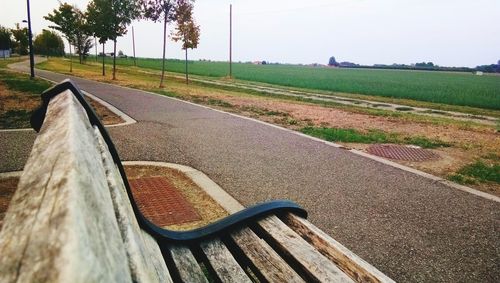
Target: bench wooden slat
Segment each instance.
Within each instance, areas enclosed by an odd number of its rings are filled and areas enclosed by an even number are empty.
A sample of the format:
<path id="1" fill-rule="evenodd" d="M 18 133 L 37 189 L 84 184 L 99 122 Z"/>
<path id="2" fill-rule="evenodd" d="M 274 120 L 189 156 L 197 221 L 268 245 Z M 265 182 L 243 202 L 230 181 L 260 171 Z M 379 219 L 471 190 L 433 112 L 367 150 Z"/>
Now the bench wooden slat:
<path id="1" fill-rule="evenodd" d="M 101 163 L 96 161 L 101 159 L 94 134 L 85 112 L 70 91 L 66 91 L 50 101 L 44 123 L 40 133 L 36 140 L 15 194 L 6 213 L 4 226 L 0 234 L 0 282 L 131 282 L 131 276 L 127 262 L 125 249 L 111 203 L 111 198 L 107 185 L 105 171 Z"/>
<path id="2" fill-rule="evenodd" d="M 303 270 L 315 280 L 323 282 L 329 281 L 342 282 L 355 282 L 344 273 L 333 263 L 316 250 L 296 233 L 282 222 L 277 216 L 269 216 L 257 222 L 263 228 L 264 232 L 274 240 L 276 245 L 286 254 L 298 262 Z"/>
<path id="3" fill-rule="evenodd" d="M 145 245 L 145 255 L 150 255 L 148 262 L 152 265 L 156 274 L 157 281 L 161 283 L 172 283 L 173 281 L 170 274 L 163 257 L 160 249 L 156 241 L 153 237 L 143 230 L 141 230 L 142 237 L 144 241 Z M 148 282 L 146 281 L 138 281 L 141 282 Z"/>
<path id="4" fill-rule="evenodd" d="M 202 282 L 209 283 L 203 272 L 201 268 L 189 248 L 184 246 L 178 245 L 168 246 L 168 250 L 172 258 L 181 281 L 184 282 L 195 283 Z"/>
<path id="5" fill-rule="evenodd" d="M 218 277 L 221 282 L 248 282 L 248 283 L 252 282 L 245 272 L 227 248 L 223 242 L 219 239 L 211 239 L 211 240 L 203 242 L 200 245 L 201 248 L 208 260 L 211 266 L 215 271 Z"/>
<path id="6" fill-rule="evenodd" d="M 304 219 L 292 214 L 286 214 L 283 218 L 284 222 L 296 232 L 300 235 L 324 255 L 332 261 L 347 274 L 359 282 L 380 282 L 393 283 L 394 281 L 365 261 L 336 241 L 321 230 Z"/>
<path id="7" fill-rule="evenodd" d="M 236 243 L 238 248 L 242 250 L 245 255 L 255 267 L 257 273 L 266 280 L 270 282 L 305 282 L 265 241 L 260 238 L 249 228 L 244 228 L 231 233 L 231 237 Z"/>
<path id="8" fill-rule="evenodd" d="M 105 168 L 109 190 L 111 194 L 112 202 L 120 231 L 126 250 L 130 269 L 133 281 L 138 282 L 172 282 L 171 278 L 158 245 L 152 238 L 141 230 L 136 219 L 120 174 L 112 158 L 108 148 L 99 130 L 95 126 L 94 133 L 98 142 L 101 153 L 104 168 Z"/>

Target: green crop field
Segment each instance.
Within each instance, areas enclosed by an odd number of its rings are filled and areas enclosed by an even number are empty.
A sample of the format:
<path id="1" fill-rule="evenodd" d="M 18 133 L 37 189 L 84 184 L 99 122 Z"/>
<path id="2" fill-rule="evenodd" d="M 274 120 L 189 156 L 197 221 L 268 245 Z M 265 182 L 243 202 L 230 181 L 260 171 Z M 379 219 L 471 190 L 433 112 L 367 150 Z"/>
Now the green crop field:
<path id="1" fill-rule="evenodd" d="M 289 65 L 257 65 L 245 63 L 235 63 L 233 67 L 233 76 L 238 79 L 293 87 L 389 97 L 448 104 L 500 110 L 500 75 L 489 75 L 477 76 L 470 73 L 461 73 L 426 71 L 394 70 L 364 69 L 343 69 Z M 216 77 L 223 77 L 228 75 L 228 63 L 223 62 L 189 61 L 189 73 L 198 75 Z M 138 58 L 138 66 L 156 70 L 161 69 L 161 59 L 152 59 Z M 184 73 L 184 60 L 169 60 L 166 64 L 168 71 Z M 133 65 L 133 59 L 118 59 L 117 64 L 122 65 Z M 112 60 L 108 59 L 108 64 Z"/>

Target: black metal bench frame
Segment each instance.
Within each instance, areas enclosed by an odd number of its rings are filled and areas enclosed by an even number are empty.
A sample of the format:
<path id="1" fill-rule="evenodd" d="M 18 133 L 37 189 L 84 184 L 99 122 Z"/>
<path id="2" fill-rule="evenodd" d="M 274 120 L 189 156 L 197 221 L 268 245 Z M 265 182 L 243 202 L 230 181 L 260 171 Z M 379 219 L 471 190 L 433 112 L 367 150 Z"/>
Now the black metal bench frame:
<path id="1" fill-rule="evenodd" d="M 43 92 L 41 96 L 42 104 L 33 114 L 30 120 L 32 128 L 39 133 L 43 123 L 49 102 L 52 98 L 65 91 L 70 90 L 85 110 L 90 122 L 92 126 L 96 126 L 99 130 L 110 151 L 112 157 L 118 168 L 129 198 L 136 218 L 141 228 L 154 237 L 160 245 L 172 243 L 188 243 L 197 242 L 212 237 L 219 237 L 225 234 L 228 230 L 243 226 L 247 226 L 259 219 L 266 216 L 286 212 L 291 212 L 303 218 L 307 218 L 307 212 L 301 207 L 295 203 L 287 200 L 276 200 L 260 204 L 250 207 L 203 227 L 187 231 L 175 231 L 166 229 L 159 227 L 150 221 L 143 215 L 134 199 L 127 177 L 117 150 L 108 132 L 92 108 L 86 100 L 78 87 L 71 80 L 67 80 Z"/>

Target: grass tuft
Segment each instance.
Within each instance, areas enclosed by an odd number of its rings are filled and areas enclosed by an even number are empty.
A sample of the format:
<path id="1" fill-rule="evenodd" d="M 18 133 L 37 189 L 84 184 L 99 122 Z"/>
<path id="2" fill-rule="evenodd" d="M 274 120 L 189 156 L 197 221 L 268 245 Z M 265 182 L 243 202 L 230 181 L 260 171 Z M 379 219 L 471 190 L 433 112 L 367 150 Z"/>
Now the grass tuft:
<path id="1" fill-rule="evenodd" d="M 474 163 L 470 164 L 463 167 L 456 173 L 450 176 L 449 179 L 456 182 L 466 184 L 474 184 L 478 182 L 492 182 L 500 184 L 500 164 L 498 163 L 488 164 L 482 161 L 477 161 Z"/>
<path id="2" fill-rule="evenodd" d="M 325 127 L 306 127 L 300 130 L 303 133 L 329 141 L 355 143 L 366 143 L 364 144 L 381 143 L 410 144 L 419 146 L 423 148 L 433 148 L 450 146 L 450 144 L 442 141 L 418 136 L 414 137 L 403 137 L 400 135 L 393 133 L 387 133 L 377 130 L 371 130 L 367 132 L 361 132 L 354 129 L 329 128 Z"/>
<path id="3" fill-rule="evenodd" d="M 221 107 L 232 108 L 233 106 L 233 105 L 225 101 L 218 99 L 214 99 L 210 98 L 205 102 L 209 105 L 219 106 Z"/>
<path id="4" fill-rule="evenodd" d="M 413 108 L 409 107 L 396 107 L 395 109 L 399 111 L 410 111 L 414 110 Z"/>
<path id="5" fill-rule="evenodd" d="M 40 94 L 51 86 L 50 82 L 40 79 L 29 79 L 29 76 L 27 75 L 16 73 L 0 70 L 0 77 L 3 84 L 4 84 L 11 90 L 33 94 Z"/>
<path id="6" fill-rule="evenodd" d="M 20 110 L 10 110 L 6 112 L 1 114 L 0 115 L 0 129 L 28 128 L 30 127 L 30 123 L 29 123 L 32 111 Z"/>

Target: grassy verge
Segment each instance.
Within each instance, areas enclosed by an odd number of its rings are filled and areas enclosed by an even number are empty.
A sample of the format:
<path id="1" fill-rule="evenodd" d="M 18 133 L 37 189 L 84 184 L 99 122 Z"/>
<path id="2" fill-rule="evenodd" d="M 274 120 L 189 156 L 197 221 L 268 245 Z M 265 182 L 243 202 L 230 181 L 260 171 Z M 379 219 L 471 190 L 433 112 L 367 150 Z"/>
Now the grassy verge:
<path id="1" fill-rule="evenodd" d="M 489 182 L 493 183 L 500 184 L 500 162 L 496 162 L 492 163 L 490 162 L 486 162 L 482 160 L 479 160 L 463 167 L 458 171 L 450 176 L 449 175 L 449 179 L 455 182 L 465 184 L 473 184 Z"/>
<path id="2" fill-rule="evenodd" d="M 168 77 L 166 85 L 168 87 L 164 89 L 158 87 L 159 77 L 154 70 L 136 67 L 129 67 L 125 69 L 118 68 L 118 80 L 110 80 L 111 69 L 109 64 L 106 69 L 107 76 L 101 76 L 101 66 L 92 62 L 84 65 L 78 64 L 73 64 L 73 73 L 69 73 L 68 62 L 59 58 L 51 58 L 50 60 L 37 65 L 39 68 L 57 72 L 79 76 L 103 82 L 111 83 L 130 87 L 153 92 L 169 96 L 190 100 L 194 97 L 190 95 L 181 95 L 178 90 L 185 90 L 186 89 L 183 79 Z M 451 124 L 456 125 L 464 129 L 483 129 L 492 128 L 490 126 L 472 122 L 457 120 L 450 118 L 428 116 L 409 113 L 402 111 L 391 111 L 380 109 L 374 109 L 356 106 L 346 105 L 334 102 L 319 101 L 314 99 L 286 96 L 288 95 L 272 94 L 261 91 L 244 89 L 234 86 L 224 86 L 192 81 L 188 89 L 205 90 L 220 90 L 232 96 L 259 96 L 265 98 L 269 98 L 311 104 L 338 109 L 354 113 L 393 118 L 399 120 L 411 122 L 426 123 L 437 125 L 447 125 Z"/>
<path id="3" fill-rule="evenodd" d="M 332 95 L 342 97 L 349 99 L 358 99 L 381 103 L 377 106 L 384 106 L 385 103 L 404 105 L 411 107 L 434 109 L 435 113 L 438 114 L 445 115 L 443 111 L 447 111 L 465 113 L 475 115 L 483 115 L 500 118 L 500 111 L 496 110 L 480 108 L 468 106 L 453 105 L 433 102 L 407 99 L 403 98 L 378 96 L 361 94 L 337 92 L 307 89 L 291 87 L 279 86 L 255 82 L 252 82 L 252 85 L 268 87 L 279 88 L 292 91 L 314 93 L 325 95 Z M 244 83 L 250 83 L 247 81 L 242 81 L 236 80 L 237 82 Z M 433 109 L 426 112 L 428 113 L 432 113 Z"/>
<path id="4" fill-rule="evenodd" d="M 37 79 L 31 80 L 28 75 L 11 72 L 0 69 L 0 86 L 1 90 L 0 97 L 1 101 L 0 106 L 0 128 L 8 129 L 17 128 L 26 128 L 30 127 L 29 119 L 32 113 L 40 103 L 40 93 L 41 93 L 52 85 L 45 80 Z"/>
<path id="5" fill-rule="evenodd" d="M 53 85 L 49 82 L 39 78 L 32 79 L 26 74 L 9 71 L 2 68 L 9 64 L 24 60 L 27 58 L 14 57 L 6 60 L 0 59 L 3 64 L 0 64 L 0 128 L 7 129 L 30 128 L 29 121 L 33 111 L 41 104 L 40 94 Z M 103 124 L 108 125 L 124 122 L 121 118 L 102 105 L 91 99 L 87 99 L 90 103 L 103 123 Z"/>
<path id="6" fill-rule="evenodd" d="M 469 73 L 436 72 L 397 70 L 346 69 L 330 68 L 312 68 L 308 66 L 280 65 L 260 65 L 236 63 L 233 67 L 233 73 L 234 77 L 242 80 L 272 84 L 290 87 L 367 95 L 391 98 L 398 98 L 455 105 L 474 106 L 478 108 L 500 110 L 498 97 L 500 86 L 500 78 L 495 76 L 475 76 Z M 189 61 L 190 73 L 198 75 L 221 78 L 227 76 L 227 62 L 211 62 Z M 161 69 L 161 60 L 155 59 L 139 58 L 138 66 L 149 69 L 157 70 Z M 184 62 L 180 60 L 168 60 L 167 66 L 168 71 L 179 73 L 184 72 Z M 116 63 L 122 66 L 133 66 L 133 60 L 119 58 Z"/>
<path id="7" fill-rule="evenodd" d="M 315 104 L 328 107 L 333 107 L 352 112 L 387 117 L 396 117 L 410 121 L 425 122 L 436 124 L 451 123 L 460 124 L 465 127 L 482 125 L 477 123 L 458 120 L 453 118 L 424 116 L 412 113 L 404 113 L 407 111 L 413 110 L 413 108 L 405 106 L 396 108 L 397 112 L 380 109 L 369 108 L 353 105 L 347 105 L 331 101 L 332 102 L 323 101 L 305 97 L 296 97 L 273 93 L 268 92 L 263 90 L 259 90 L 259 87 L 290 91 L 306 94 L 313 93 L 325 95 L 334 95 L 340 97 L 346 97 L 342 99 L 357 104 L 354 99 L 360 99 L 375 102 L 374 107 L 387 106 L 387 104 L 381 103 L 376 104 L 376 102 L 384 102 L 423 108 L 431 108 L 421 113 L 432 113 L 448 116 L 452 116 L 444 111 L 449 111 L 469 114 L 477 119 L 479 115 L 483 115 L 500 118 L 500 111 L 494 110 L 477 108 L 466 106 L 451 105 L 421 101 L 406 99 L 364 95 L 347 93 L 335 93 L 318 90 L 304 89 L 238 80 L 232 80 L 238 85 L 226 85 L 214 84 L 217 82 L 226 82 L 226 78 L 221 79 L 198 76 L 191 76 L 201 80 L 215 82 L 209 83 L 198 81 L 192 81 L 191 84 L 204 87 L 248 94 L 266 97 L 273 97 L 285 100 L 298 101 Z M 140 69 L 146 73 L 159 75 L 159 72 L 154 70 Z M 238 86 L 245 85 L 257 87 L 254 89 L 250 89 Z M 167 74 L 178 77 L 178 74 L 172 73 Z"/>
<path id="8" fill-rule="evenodd" d="M 464 129 L 479 129 L 490 128 L 490 126 L 469 121 L 457 120 L 452 118 L 428 116 L 405 112 L 412 108 L 406 107 L 400 107 L 399 111 L 392 111 L 381 109 L 361 107 L 362 106 L 349 105 L 328 101 L 324 101 L 301 97 L 296 97 L 279 94 L 275 94 L 262 91 L 245 89 L 234 86 L 225 86 L 199 82 L 193 82 L 190 84 L 213 89 L 218 89 L 234 93 L 238 93 L 269 98 L 270 97 L 282 100 L 292 101 L 318 105 L 324 107 L 334 108 L 354 113 L 393 118 L 403 121 L 423 123 L 427 123 L 435 125 L 441 125 L 452 124 L 457 125 Z M 492 117 L 500 117 L 500 112 L 490 111 Z M 478 112 L 483 110 L 475 110 L 474 113 L 482 113 L 484 116 L 488 111 Z M 457 109 L 452 110 L 457 112 Z"/>
<path id="9" fill-rule="evenodd" d="M 0 70 L 0 80 L 9 90 L 22 92 L 30 94 L 38 94 L 38 95 L 51 86 L 52 84 L 45 80 L 41 79 L 30 79 L 29 76 L 30 75 L 18 73 L 8 71 Z"/>
<path id="10" fill-rule="evenodd" d="M 0 59 L 0 69 L 5 68 L 7 68 L 7 65 L 18 62 L 27 60 L 28 58 L 27 56 L 24 56 L 20 57 L 9 57 L 11 58 Z"/>
<path id="11" fill-rule="evenodd" d="M 369 144 L 374 143 L 384 143 L 407 144 L 415 145 L 426 148 L 449 147 L 451 144 L 435 139 L 430 139 L 425 137 L 417 136 L 410 137 L 404 136 L 394 133 L 386 133 L 382 131 L 374 130 L 366 132 L 361 132 L 354 129 L 326 128 L 327 127 L 306 127 L 301 129 L 301 132 L 309 135 L 333 142 L 361 143 L 365 143 Z"/>

